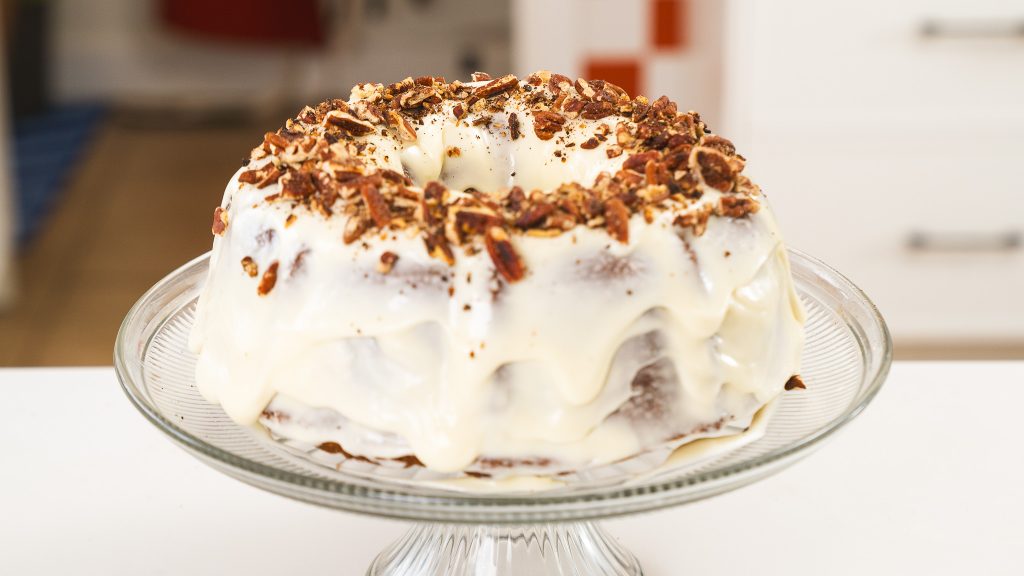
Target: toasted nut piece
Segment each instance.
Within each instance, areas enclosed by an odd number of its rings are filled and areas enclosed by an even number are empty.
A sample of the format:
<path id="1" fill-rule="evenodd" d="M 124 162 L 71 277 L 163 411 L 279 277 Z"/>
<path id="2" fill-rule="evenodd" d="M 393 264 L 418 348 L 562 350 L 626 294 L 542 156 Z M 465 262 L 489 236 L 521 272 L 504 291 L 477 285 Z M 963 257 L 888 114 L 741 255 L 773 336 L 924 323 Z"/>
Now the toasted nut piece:
<path id="1" fill-rule="evenodd" d="M 214 209 L 212 228 L 211 229 L 213 234 L 219 236 L 223 235 L 228 225 L 228 212 L 219 206 Z"/>
<path id="2" fill-rule="evenodd" d="M 257 292 L 259 296 L 266 296 L 275 286 L 277 279 L 277 270 L 279 265 L 279 261 L 273 261 L 263 275 L 257 288 Z"/>
<path id="3" fill-rule="evenodd" d="M 556 112 L 544 111 L 533 111 L 535 133 L 541 140 L 548 140 L 552 139 L 555 133 L 562 130 L 566 120 L 564 116 Z"/>
<path id="4" fill-rule="evenodd" d="M 383 228 L 387 226 L 390 222 L 392 217 L 386 201 L 376 185 L 368 182 L 361 185 L 359 190 L 368 212 L 371 218 L 378 227 Z"/>
<path id="5" fill-rule="evenodd" d="M 500 226 L 492 226 L 485 235 L 485 247 L 496 269 L 503 278 L 511 283 L 518 281 L 524 276 L 525 270 L 522 260 L 515 250 L 507 233 Z"/>
<path id="6" fill-rule="evenodd" d="M 516 226 L 522 228 L 531 228 L 542 223 L 546 217 L 555 210 L 555 206 L 548 202 L 541 201 L 533 204 L 526 209 L 515 221 Z"/>
<path id="7" fill-rule="evenodd" d="M 606 202 L 605 207 L 606 228 L 609 234 L 621 243 L 628 243 L 629 239 L 629 211 L 622 200 L 618 198 L 611 198 Z"/>
<path id="8" fill-rule="evenodd" d="M 392 269 L 399 257 L 396 253 L 390 251 L 386 251 L 381 254 L 377 269 L 382 274 L 388 274 Z"/>
<path id="9" fill-rule="evenodd" d="M 374 131 L 374 126 L 368 122 L 362 120 L 351 114 L 337 110 L 331 110 L 325 116 L 324 123 L 333 125 L 338 127 L 344 131 L 356 136 L 364 135 Z"/>
<path id="10" fill-rule="evenodd" d="M 698 146 L 692 150 L 689 162 L 690 167 L 698 173 L 705 184 L 720 191 L 725 192 L 730 190 L 736 175 L 732 166 L 725 155 L 716 149 Z"/>
<path id="11" fill-rule="evenodd" d="M 455 260 L 453 252 L 446 238 L 443 233 L 439 231 L 435 231 L 427 234 L 424 238 L 424 242 L 430 256 L 444 262 L 450 266 L 454 264 Z"/>
<path id="12" fill-rule="evenodd" d="M 256 277 L 258 274 L 258 267 L 254 260 L 251 257 L 247 256 L 241 260 L 241 265 L 245 273 L 250 277 Z"/>
<path id="13" fill-rule="evenodd" d="M 690 228 L 695 236 L 701 236 L 706 230 L 707 223 L 712 211 L 710 206 L 706 204 L 675 217 L 673 224 L 682 228 Z"/>
<path id="14" fill-rule="evenodd" d="M 784 389 L 788 391 L 795 389 L 805 389 L 807 388 L 801 377 L 798 375 L 794 375 L 784 384 Z"/>
<path id="15" fill-rule="evenodd" d="M 274 132 L 267 132 L 264 137 L 264 141 L 265 143 L 276 147 L 283 150 L 288 147 L 290 143 L 287 139 L 280 135 Z"/>
<path id="16" fill-rule="evenodd" d="M 351 215 L 346 223 L 343 235 L 343 240 L 345 244 L 350 244 L 360 238 L 364 232 L 368 229 L 368 223 L 366 219 L 359 214 Z"/>
<path id="17" fill-rule="evenodd" d="M 521 135 L 521 131 L 520 122 L 518 116 L 515 112 L 509 113 L 508 122 L 510 133 L 510 138 L 513 140 L 517 140 Z"/>
<path id="18" fill-rule="evenodd" d="M 589 100 L 593 99 L 596 95 L 596 92 L 594 90 L 586 80 L 582 78 L 578 78 L 575 83 L 576 90 L 580 95 Z"/>
<path id="19" fill-rule="evenodd" d="M 717 135 L 709 134 L 705 134 L 700 141 L 700 145 L 718 150 L 727 156 L 733 156 L 737 153 L 734 144 L 726 138 Z"/>
<path id="20" fill-rule="evenodd" d="M 415 128 L 409 120 L 394 110 L 389 111 L 389 118 L 390 122 L 397 130 L 399 135 L 403 141 L 412 142 L 416 141 L 418 137 Z"/>
<path id="21" fill-rule="evenodd" d="M 603 101 L 601 102 L 592 102 L 584 105 L 580 114 L 584 119 L 596 120 L 610 116 L 616 113 L 615 107 L 612 103 Z"/>
<path id="22" fill-rule="evenodd" d="M 719 215 L 734 218 L 742 218 L 750 214 L 755 213 L 760 209 L 760 204 L 751 198 L 740 195 L 724 195 L 719 200 L 719 204 L 716 209 L 715 213 Z"/>
<path id="23" fill-rule="evenodd" d="M 509 74 L 491 81 L 475 90 L 472 95 L 476 99 L 488 98 L 499 94 L 518 86 L 518 80 L 515 75 Z"/>

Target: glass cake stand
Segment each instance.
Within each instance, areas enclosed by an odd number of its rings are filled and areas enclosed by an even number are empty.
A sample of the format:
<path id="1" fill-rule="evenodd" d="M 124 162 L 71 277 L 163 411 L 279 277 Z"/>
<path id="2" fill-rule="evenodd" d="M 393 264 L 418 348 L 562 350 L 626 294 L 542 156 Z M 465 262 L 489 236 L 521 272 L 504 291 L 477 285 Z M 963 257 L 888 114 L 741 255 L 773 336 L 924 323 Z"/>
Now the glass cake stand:
<path id="1" fill-rule="evenodd" d="M 116 372 L 128 397 L 148 420 L 194 456 L 218 470 L 244 482 L 287 497 L 339 510 L 414 521 L 414 528 L 379 554 L 366 573 L 373 575 L 642 575 L 638 561 L 595 523 L 599 519 L 679 505 L 724 493 L 774 474 L 808 454 L 861 412 L 877 393 L 890 367 L 892 345 L 885 323 L 870 300 L 841 274 L 814 258 L 791 249 L 790 258 L 798 292 L 808 314 L 801 372 L 807 388 L 783 393 L 761 437 L 738 447 L 714 453 L 690 465 L 640 480 L 623 477 L 609 482 L 574 485 L 533 493 L 465 493 L 434 486 L 399 483 L 383 474 L 352 474 L 324 465 L 272 440 L 260 431 L 235 424 L 217 406 L 206 402 L 197 391 L 193 376 L 195 357 L 186 347 L 196 301 L 208 269 L 208 254 L 182 266 L 148 291 L 127 314 L 117 337 L 114 356 Z"/>

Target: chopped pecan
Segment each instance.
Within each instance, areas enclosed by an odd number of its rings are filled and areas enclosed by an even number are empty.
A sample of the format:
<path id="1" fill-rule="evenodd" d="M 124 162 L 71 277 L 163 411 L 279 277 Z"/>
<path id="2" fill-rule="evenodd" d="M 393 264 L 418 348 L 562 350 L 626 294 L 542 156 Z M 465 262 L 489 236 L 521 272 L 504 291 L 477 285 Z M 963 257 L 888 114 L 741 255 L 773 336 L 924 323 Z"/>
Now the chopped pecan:
<path id="1" fill-rule="evenodd" d="M 455 210 L 454 219 L 454 223 L 457 234 L 460 241 L 464 241 L 469 237 L 478 234 L 482 234 L 491 227 L 499 224 L 503 221 L 500 216 L 487 208 L 473 207 L 460 207 Z"/>
<path id="2" fill-rule="evenodd" d="M 566 120 L 564 116 L 556 112 L 544 111 L 533 111 L 534 121 L 534 130 L 537 136 L 542 140 L 548 140 L 552 139 L 555 133 L 562 130 Z"/>
<path id="3" fill-rule="evenodd" d="M 789 391 L 795 389 L 805 389 L 807 388 L 801 377 L 798 375 L 794 375 L 788 379 L 784 386 L 784 390 Z"/>
<path id="4" fill-rule="evenodd" d="M 734 170 L 725 155 L 715 149 L 697 146 L 693 150 L 690 157 L 690 167 L 698 171 L 705 184 L 720 191 L 725 192 L 731 189 L 736 175 Z"/>
<path id="5" fill-rule="evenodd" d="M 591 120 L 596 120 L 610 116 L 616 113 L 615 107 L 611 102 L 591 102 L 584 105 L 580 114 L 583 118 Z"/>
<path id="6" fill-rule="evenodd" d="M 565 91 L 567 91 L 573 88 L 573 82 L 569 77 L 559 74 L 551 74 L 548 83 L 548 89 L 554 94 L 559 94 Z"/>
<path id="7" fill-rule="evenodd" d="M 389 111 L 389 118 L 390 122 L 396 129 L 401 139 L 408 142 L 413 142 L 417 140 L 417 133 L 415 128 L 409 120 L 394 110 Z"/>
<path id="8" fill-rule="evenodd" d="M 219 206 L 217 206 L 214 211 L 213 216 L 213 220 L 211 229 L 213 234 L 219 236 L 223 236 L 228 224 L 228 212 Z"/>
<path id="9" fill-rule="evenodd" d="M 518 85 L 518 80 L 515 75 L 509 74 L 495 79 L 482 86 L 478 87 L 472 94 L 473 98 L 483 99 L 484 98 L 489 98 L 507 91 Z"/>
<path id="10" fill-rule="evenodd" d="M 276 183 L 282 174 L 281 170 L 272 163 L 269 163 L 258 169 L 246 171 L 241 173 L 238 178 L 239 182 L 253 184 L 256 188 L 261 189 L 273 183 Z"/>
<path id="11" fill-rule="evenodd" d="M 453 265 L 455 261 L 454 255 L 446 237 L 439 231 L 428 232 L 424 237 L 424 242 L 429 255 L 432 257 L 442 261 L 449 265 Z"/>
<path id="12" fill-rule="evenodd" d="M 259 296 L 265 296 L 271 292 L 275 285 L 277 280 L 277 272 L 279 265 L 279 261 L 273 261 L 264 273 L 257 287 L 257 292 Z"/>
<path id="13" fill-rule="evenodd" d="M 635 139 L 628 125 L 621 121 L 616 127 L 616 141 L 618 145 L 627 148 L 632 146 L 635 140 Z"/>
<path id="14" fill-rule="evenodd" d="M 294 198 L 298 199 L 305 198 L 313 194 L 317 189 L 314 183 L 312 175 L 306 172 L 300 172 L 293 170 L 289 170 L 285 175 L 280 178 L 282 196 L 289 198 Z"/>
<path id="15" fill-rule="evenodd" d="M 616 146 L 609 146 L 606 150 L 606 154 L 609 159 L 614 158 L 620 156 L 623 152 L 623 148 Z"/>
<path id="16" fill-rule="evenodd" d="M 522 279 L 525 273 L 525 268 L 520 257 L 514 248 L 506 231 L 498 226 L 492 226 L 485 235 L 485 247 L 499 274 L 507 281 L 511 283 Z"/>
<path id="17" fill-rule="evenodd" d="M 578 78 L 575 83 L 575 88 L 578 93 L 583 97 L 589 100 L 594 98 L 596 96 L 596 92 L 594 90 L 586 80 L 582 78 Z"/>
<path id="18" fill-rule="evenodd" d="M 578 98 L 570 98 L 565 101 L 562 107 L 563 113 L 570 118 L 576 118 L 584 108 L 585 102 Z"/>
<path id="19" fill-rule="evenodd" d="M 419 87 L 402 93 L 398 100 L 400 106 L 404 109 L 410 109 L 420 107 L 426 101 L 436 96 L 435 91 L 430 87 Z"/>
<path id="20" fill-rule="evenodd" d="M 343 240 L 345 244 L 350 244 L 360 238 L 362 235 L 368 228 L 369 223 L 364 217 L 359 214 L 356 214 L 349 217 L 343 233 Z"/>
<path id="21" fill-rule="evenodd" d="M 598 147 L 600 143 L 596 137 L 592 137 L 580 144 L 580 147 L 584 149 L 594 149 Z"/>
<path id="22" fill-rule="evenodd" d="M 392 217 L 387 203 L 377 186 L 369 182 L 361 184 L 359 190 L 362 198 L 367 208 L 368 213 L 373 221 L 378 227 L 383 228 L 387 226 L 390 222 Z"/>
<path id="23" fill-rule="evenodd" d="M 719 198 L 719 204 L 716 210 L 716 214 L 723 216 L 734 218 L 743 218 L 749 214 L 756 213 L 760 208 L 760 204 L 749 197 L 738 195 L 725 195 Z"/>
<path id="24" fill-rule="evenodd" d="M 241 261 L 241 265 L 245 273 L 250 277 L 256 277 L 258 274 L 258 266 L 252 258 L 246 255 Z"/>
<path id="25" fill-rule="evenodd" d="M 711 207 L 706 204 L 688 211 L 676 217 L 673 223 L 680 228 L 690 228 L 695 236 L 701 236 L 706 230 L 707 223 L 711 213 Z"/>
<path id="26" fill-rule="evenodd" d="M 734 144 L 727 139 L 717 135 L 707 134 L 700 139 L 700 145 L 718 150 L 727 156 L 733 156 L 737 153 Z"/>
<path id="27" fill-rule="evenodd" d="M 393 268 L 399 257 L 396 253 L 390 251 L 386 251 L 381 254 L 377 268 L 378 272 L 382 274 L 388 274 Z"/>
<path id="28" fill-rule="evenodd" d="M 521 136 L 521 132 L 520 123 L 518 116 L 515 112 L 511 112 L 508 117 L 508 124 L 510 132 L 510 138 L 513 140 L 517 140 Z"/>
<path id="29" fill-rule="evenodd" d="M 452 109 L 453 116 L 458 120 L 460 120 L 465 116 L 466 112 L 464 107 L 460 104 L 456 104 Z"/>
<path id="30" fill-rule="evenodd" d="M 656 161 L 660 159 L 661 153 L 655 150 L 634 154 L 628 157 L 623 163 L 622 168 L 628 170 L 632 170 L 638 172 L 642 172 L 645 170 L 646 166 L 649 161 Z"/>
<path id="31" fill-rule="evenodd" d="M 290 143 L 288 139 L 274 132 L 267 132 L 264 137 L 264 142 L 271 145 L 281 149 L 287 148 Z"/>
<path id="32" fill-rule="evenodd" d="M 629 220 L 630 214 L 628 209 L 622 200 L 618 198 L 610 198 L 605 205 L 605 211 L 606 227 L 609 234 L 621 243 L 628 243 L 629 239 Z"/>
<path id="33" fill-rule="evenodd" d="M 374 126 L 368 122 L 360 119 L 349 113 L 336 110 L 331 110 L 325 115 L 324 122 L 336 126 L 346 132 L 355 136 L 359 136 L 368 134 L 374 131 Z"/>
<path id="34" fill-rule="evenodd" d="M 530 205 L 515 221 L 516 226 L 522 228 L 531 228 L 543 222 L 545 218 L 555 210 L 555 206 L 550 203 L 542 201 L 537 201 Z"/>
<path id="35" fill-rule="evenodd" d="M 474 82 L 484 81 L 488 81 L 493 78 L 487 73 L 478 71 L 471 74 L 471 80 Z"/>

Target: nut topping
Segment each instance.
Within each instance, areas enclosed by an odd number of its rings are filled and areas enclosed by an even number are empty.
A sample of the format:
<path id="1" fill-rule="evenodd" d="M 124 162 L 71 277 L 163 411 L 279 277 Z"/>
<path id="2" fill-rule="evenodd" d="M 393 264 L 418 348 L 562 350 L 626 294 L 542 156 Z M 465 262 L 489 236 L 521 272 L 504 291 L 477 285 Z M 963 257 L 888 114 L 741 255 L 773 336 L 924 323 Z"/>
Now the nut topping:
<path id="1" fill-rule="evenodd" d="M 211 229 L 213 234 L 219 236 L 223 236 L 228 224 L 228 212 L 219 206 L 214 209 L 212 228 Z"/>
<path id="2" fill-rule="evenodd" d="M 610 235 L 621 243 L 628 243 L 629 239 L 629 210 L 621 199 L 617 198 L 612 198 L 605 204 L 605 211 L 606 227 Z"/>
<path id="3" fill-rule="evenodd" d="M 329 124 L 336 126 L 342 130 L 356 136 L 365 135 L 375 130 L 373 125 L 346 112 L 336 110 L 332 110 L 326 114 L 324 121 Z"/>
<path id="4" fill-rule="evenodd" d="M 255 278 L 258 274 L 258 266 L 251 257 L 247 256 L 241 260 L 241 265 L 245 273 L 250 277 Z"/>
<path id="5" fill-rule="evenodd" d="M 572 79 L 548 72 L 537 72 L 521 83 L 513 74 L 494 79 L 475 73 L 476 86 L 432 76 L 408 78 L 390 85 L 362 84 L 353 89 L 351 102 L 335 99 L 304 108 L 280 130 L 267 133 L 250 155 L 251 167 L 240 172 L 239 182 L 259 188 L 280 184 L 256 202 L 283 202 L 287 226 L 304 217 L 346 219 L 341 240 L 350 244 L 367 235 L 396 237 L 400 233 L 421 238 L 429 255 L 451 265 L 456 260 L 456 246 L 469 256 L 485 248 L 495 264 L 495 284 L 501 287 L 522 277 L 526 271 L 511 238 L 517 234 L 552 238 L 579 227 L 605 230 L 615 241 L 629 243 L 629 225 L 635 213 L 653 225 L 671 220 L 682 236 L 703 234 L 710 217 L 744 218 L 760 209 L 760 189 L 742 173 L 745 160 L 726 139 L 711 133 L 696 112 L 681 113 L 670 99 L 630 98 L 622 89 L 601 80 Z M 417 127 L 438 126 L 444 122 L 495 135 L 506 131 L 512 141 L 529 138 L 551 141 L 549 162 L 570 162 L 577 150 L 602 149 L 608 159 L 622 158 L 591 182 L 567 182 L 552 189 L 526 191 L 514 186 L 510 189 L 450 191 L 437 181 L 419 187 L 409 175 L 387 168 L 399 160 L 392 155 L 418 138 Z M 276 272 L 257 270 L 255 261 L 243 261 L 243 269 L 269 285 Z M 227 213 L 218 207 L 211 229 L 222 235 L 228 226 Z M 451 158 L 472 156 L 464 144 L 444 149 Z M 533 120 L 533 134 L 522 126 L 524 109 Z M 390 271 L 395 261 L 382 254 L 381 271 Z M 711 187 L 725 194 L 705 195 Z"/>
<path id="6" fill-rule="evenodd" d="M 513 140 L 517 140 L 521 136 L 521 132 L 520 123 L 518 116 L 515 112 L 510 113 L 508 118 L 508 122 L 510 133 L 510 138 Z"/>
<path id="7" fill-rule="evenodd" d="M 559 113 L 547 111 L 533 111 L 534 121 L 534 129 L 536 136 L 542 140 L 548 140 L 552 139 L 555 133 L 561 131 L 566 121 L 565 117 Z"/>
<path id="8" fill-rule="evenodd" d="M 501 227 L 495 226 L 489 229 L 485 236 L 485 247 L 499 274 L 507 281 L 511 283 L 518 281 L 525 275 L 525 269 L 521 259 L 515 250 L 507 233 Z"/>
<path id="9" fill-rule="evenodd" d="M 390 251 L 386 251 L 381 254 L 377 269 L 382 274 L 388 274 L 392 269 L 399 258 L 399 256 L 395 253 Z"/>
<path id="10" fill-rule="evenodd" d="M 360 186 L 360 193 L 371 218 L 378 227 L 383 228 L 387 226 L 390 222 L 392 217 L 386 201 L 380 192 L 377 186 L 371 183 L 366 183 Z"/>
<path id="11" fill-rule="evenodd" d="M 784 386 L 785 391 L 789 391 L 795 389 L 806 389 L 806 386 L 802 379 L 799 375 L 794 375 L 788 379 Z"/>
<path id="12" fill-rule="evenodd" d="M 475 90 L 472 95 L 475 98 L 480 99 L 489 98 L 509 90 L 518 85 L 518 80 L 515 75 L 510 74 L 491 81 Z"/>
<path id="13" fill-rule="evenodd" d="M 275 285 L 277 280 L 277 272 L 279 265 L 279 261 L 273 261 L 263 275 L 257 288 L 257 292 L 259 296 L 265 296 L 271 292 Z"/>
<path id="14" fill-rule="evenodd" d="M 720 191 L 725 192 L 732 188 L 735 173 L 727 158 L 720 151 L 710 148 L 696 147 L 690 155 L 690 166 L 698 172 L 705 184 Z"/>

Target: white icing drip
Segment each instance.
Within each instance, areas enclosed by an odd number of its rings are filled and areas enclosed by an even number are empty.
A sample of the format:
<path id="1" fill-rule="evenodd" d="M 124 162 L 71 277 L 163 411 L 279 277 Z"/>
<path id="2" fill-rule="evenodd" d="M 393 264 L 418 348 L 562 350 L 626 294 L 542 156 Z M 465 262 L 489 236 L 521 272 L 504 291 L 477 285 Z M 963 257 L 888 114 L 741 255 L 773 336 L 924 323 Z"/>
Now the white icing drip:
<path id="1" fill-rule="evenodd" d="M 225 236 L 216 239 L 190 345 L 198 353 L 197 382 L 203 394 L 238 422 L 253 423 L 277 394 L 280 405 L 333 409 L 353 426 L 339 438 L 350 452 L 386 457 L 412 452 L 429 467 L 443 471 L 462 470 L 481 455 L 504 458 L 546 458 L 578 466 L 615 461 L 642 450 L 649 442 L 726 419 L 741 429 L 797 369 L 802 340 L 802 313 L 794 294 L 785 255 L 768 205 L 744 219 L 711 218 L 703 236 L 681 235 L 671 224 L 675 213 L 659 212 L 651 224 L 634 215 L 628 244 L 617 243 L 603 231 L 580 227 L 553 239 L 516 235 L 513 240 L 529 271 L 524 279 L 497 291 L 493 266 L 485 250 L 470 256 L 457 249 L 454 267 L 430 258 L 419 237 L 393 231 L 349 245 L 341 242 L 344 218 L 326 219 L 304 212 L 286 228 L 289 205 L 261 202 L 277 185 L 261 190 L 238 183 L 236 174 L 224 194 L 230 222 Z M 607 159 L 606 144 L 584 151 L 578 145 L 591 136 L 596 122 L 572 121 L 564 141 L 536 139 L 527 110 L 517 110 L 524 137 L 510 142 L 505 114 L 494 114 L 490 129 L 458 124 L 447 108 L 417 127 L 418 141 L 401 149 L 392 136 L 372 135 L 380 164 L 409 173 L 419 184 L 443 177 L 450 187 L 492 190 L 513 185 L 550 189 L 565 181 L 592 182 L 600 171 L 614 172 L 624 158 Z M 638 369 L 662 357 L 676 376 L 669 421 L 641 422 L 614 413 L 634 392 L 629 385 Z M 279 260 L 277 285 L 262 298 L 239 263 L 247 255 L 263 270 Z M 375 268 L 384 250 L 401 255 L 390 275 L 379 274 Z M 663 348 L 653 356 L 643 337 L 658 338 Z M 578 144 L 561 159 L 553 154 L 570 140 Z M 701 203 L 717 202 L 718 193 L 707 189 Z"/>

